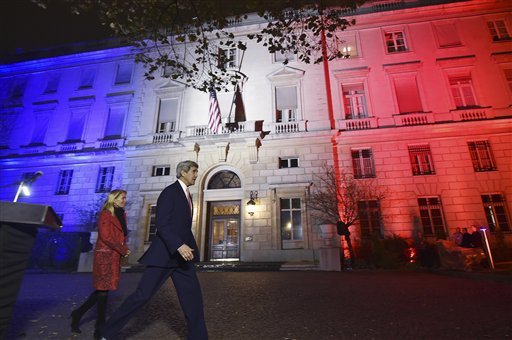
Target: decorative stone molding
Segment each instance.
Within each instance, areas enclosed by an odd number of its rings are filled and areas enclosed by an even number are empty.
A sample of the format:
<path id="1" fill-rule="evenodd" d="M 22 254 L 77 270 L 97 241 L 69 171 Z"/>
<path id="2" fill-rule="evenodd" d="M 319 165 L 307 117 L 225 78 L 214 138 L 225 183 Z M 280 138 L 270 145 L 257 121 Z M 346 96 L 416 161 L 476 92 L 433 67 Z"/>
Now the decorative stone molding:
<path id="1" fill-rule="evenodd" d="M 252 165 L 253 164 L 258 162 L 258 152 L 259 148 L 262 144 L 260 139 L 258 137 L 256 140 L 252 140 L 252 139 L 247 141 L 247 146 L 249 153 L 249 161 Z"/>
<path id="2" fill-rule="evenodd" d="M 218 154 L 218 158 L 219 162 L 226 162 L 228 153 L 229 151 L 229 142 L 221 142 L 214 144 L 217 146 Z"/>
<path id="3" fill-rule="evenodd" d="M 448 68 L 469 66 L 473 66 L 475 62 L 476 58 L 475 55 L 467 55 L 465 56 L 461 56 L 445 58 L 440 58 L 436 59 L 436 63 L 442 68 Z"/>

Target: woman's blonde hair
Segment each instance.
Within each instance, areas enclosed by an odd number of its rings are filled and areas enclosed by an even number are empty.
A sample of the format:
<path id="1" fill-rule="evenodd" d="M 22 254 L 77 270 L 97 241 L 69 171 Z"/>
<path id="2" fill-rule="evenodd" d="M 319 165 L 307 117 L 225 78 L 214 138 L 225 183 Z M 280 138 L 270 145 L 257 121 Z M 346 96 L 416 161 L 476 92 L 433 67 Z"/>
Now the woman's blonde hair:
<path id="1" fill-rule="evenodd" d="M 101 209 L 101 211 L 106 210 L 108 210 L 113 216 L 114 214 L 114 202 L 120 195 L 128 193 L 124 190 L 119 189 L 115 189 L 108 194 L 108 196 Z"/>

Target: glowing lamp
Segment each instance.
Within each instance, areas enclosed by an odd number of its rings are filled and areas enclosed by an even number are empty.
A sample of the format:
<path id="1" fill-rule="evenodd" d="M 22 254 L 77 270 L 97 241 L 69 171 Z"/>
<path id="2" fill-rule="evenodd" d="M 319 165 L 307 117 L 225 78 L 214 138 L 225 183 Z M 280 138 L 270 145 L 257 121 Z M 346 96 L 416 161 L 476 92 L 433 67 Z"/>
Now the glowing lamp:
<path id="1" fill-rule="evenodd" d="M 250 194 L 250 199 L 247 203 L 246 208 L 247 211 L 250 216 L 253 216 L 256 210 L 256 204 L 255 200 L 257 199 L 258 193 L 257 191 L 251 191 Z"/>
<path id="2" fill-rule="evenodd" d="M 31 193 L 30 190 L 29 186 L 28 186 L 24 184 L 21 187 L 22 192 L 24 196 L 30 196 Z"/>

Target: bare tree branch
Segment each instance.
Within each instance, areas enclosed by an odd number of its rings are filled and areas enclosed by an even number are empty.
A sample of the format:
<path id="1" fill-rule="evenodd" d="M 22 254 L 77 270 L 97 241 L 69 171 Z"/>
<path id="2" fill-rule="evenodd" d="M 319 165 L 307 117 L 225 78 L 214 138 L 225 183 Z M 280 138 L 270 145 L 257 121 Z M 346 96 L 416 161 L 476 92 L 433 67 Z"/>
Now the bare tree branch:
<path id="1" fill-rule="evenodd" d="M 324 172 L 315 178 L 315 186 L 309 197 L 307 204 L 308 208 L 312 210 L 312 214 L 318 223 L 328 223 L 335 224 L 339 221 L 343 221 L 347 227 L 352 225 L 359 220 L 359 202 L 366 200 L 382 200 L 385 196 L 385 192 L 378 187 L 375 179 L 355 179 L 343 169 L 330 166 L 326 166 Z"/>
<path id="2" fill-rule="evenodd" d="M 76 15 L 86 11 L 92 11 L 99 16 L 101 22 L 112 29 L 114 34 L 127 44 L 134 46 L 136 53 L 136 61 L 143 63 L 146 67 L 145 78 L 152 79 L 159 74 L 205 92 L 214 84 L 217 91 L 230 90 L 240 80 L 240 75 L 226 68 L 226 55 L 218 52 L 222 49 L 233 48 L 244 51 L 247 47 L 244 41 L 252 39 L 266 47 L 270 53 L 295 53 L 299 61 L 306 63 L 320 63 L 324 61 L 321 39 L 322 34 L 326 37 L 327 59 L 331 60 L 344 57 L 339 49 L 339 38 L 337 34 L 355 22 L 345 18 L 350 11 L 364 0 L 252 0 L 248 1 L 228 0 L 60 0 L 71 5 L 72 10 Z M 252 13 L 260 18 L 264 27 L 260 33 L 235 36 L 232 29 L 237 24 L 241 24 L 248 18 L 247 13 Z M 55 0 L 32 0 L 40 6 L 45 7 L 60 3 Z"/>

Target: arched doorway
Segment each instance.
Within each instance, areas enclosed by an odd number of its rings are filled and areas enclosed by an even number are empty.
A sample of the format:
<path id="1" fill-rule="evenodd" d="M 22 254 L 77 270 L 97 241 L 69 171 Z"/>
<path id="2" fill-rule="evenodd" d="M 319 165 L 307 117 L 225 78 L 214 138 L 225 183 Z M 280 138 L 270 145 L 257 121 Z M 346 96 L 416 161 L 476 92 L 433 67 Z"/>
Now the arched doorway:
<path id="1" fill-rule="evenodd" d="M 237 200 L 229 199 L 229 196 L 224 193 L 234 189 L 241 189 L 241 181 L 238 175 L 232 171 L 228 170 L 221 170 L 213 175 L 208 182 L 207 186 L 207 190 L 211 192 L 217 192 L 217 196 L 225 198 L 221 200 L 209 201 L 207 204 L 207 224 L 209 227 L 207 231 L 207 240 L 206 244 L 207 250 L 206 254 L 208 260 L 212 261 L 239 260 L 240 256 L 240 237 L 241 215 L 241 201 Z"/>

